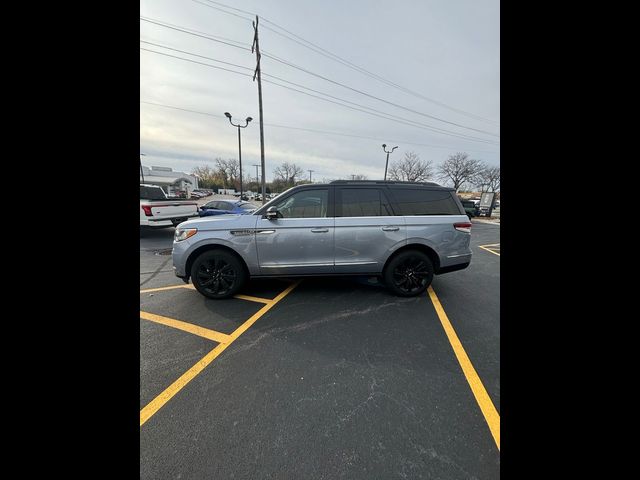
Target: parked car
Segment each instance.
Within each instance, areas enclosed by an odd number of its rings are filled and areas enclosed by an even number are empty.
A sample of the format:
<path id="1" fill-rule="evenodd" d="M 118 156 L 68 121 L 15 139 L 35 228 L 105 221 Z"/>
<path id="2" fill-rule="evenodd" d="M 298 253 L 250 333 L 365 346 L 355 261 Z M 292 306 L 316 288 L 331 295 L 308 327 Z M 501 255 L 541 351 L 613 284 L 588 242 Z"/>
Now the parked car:
<path id="1" fill-rule="evenodd" d="M 215 200 L 207 203 L 201 206 L 199 214 L 200 217 L 229 214 L 246 214 L 251 213 L 256 210 L 256 206 L 248 202 L 237 200 Z"/>
<path id="2" fill-rule="evenodd" d="M 454 190 L 431 183 L 367 181 L 335 181 L 328 184 L 310 184 L 293 187 L 249 215 L 223 215 L 192 220 L 180 225 L 175 234 L 172 255 L 175 274 L 188 284 L 189 279 L 201 294 L 212 299 L 228 298 L 236 294 L 250 277 L 286 277 L 320 275 L 356 275 L 379 276 L 393 293 L 400 296 L 421 295 L 431 283 L 433 276 L 467 268 L 471 261 L 470 238 L 471 224 Z"/>
<path id="3" fill-rule="evenodd" d="M 470 200 L 460 199 L 463 207 L 469 218 L 471 218 L 476 217 L 480 215 L 480 211 L 479 204 L 472 200 Z"/>
<path id="4" fill-rule="evenodd" d="M 145 229 L 152 228 L 162 228 L 175 226 L 182 222 L 194 217 L 198 217 L 198 207 L 196 202 L 168 198 L 162 189 L 158 186 L 146 184 L 140 184 L 140 222 L 141 234 Z"/>

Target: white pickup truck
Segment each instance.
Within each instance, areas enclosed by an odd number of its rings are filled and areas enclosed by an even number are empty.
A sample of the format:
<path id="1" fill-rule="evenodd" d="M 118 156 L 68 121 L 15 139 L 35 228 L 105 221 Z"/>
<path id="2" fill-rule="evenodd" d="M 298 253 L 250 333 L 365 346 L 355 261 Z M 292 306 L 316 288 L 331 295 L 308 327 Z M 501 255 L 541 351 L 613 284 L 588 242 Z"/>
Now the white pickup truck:
<path id="1" fill-rule="evenodd" d="M 190 200 L 177 200 L 169 199 L 161 188 L 154 185 L 140 184 L 140 226 L 141 230 L 149 228 L 161 228 L 175 226 L 182 222 L 199 216 L 199 211 L 197 202 Z"/>

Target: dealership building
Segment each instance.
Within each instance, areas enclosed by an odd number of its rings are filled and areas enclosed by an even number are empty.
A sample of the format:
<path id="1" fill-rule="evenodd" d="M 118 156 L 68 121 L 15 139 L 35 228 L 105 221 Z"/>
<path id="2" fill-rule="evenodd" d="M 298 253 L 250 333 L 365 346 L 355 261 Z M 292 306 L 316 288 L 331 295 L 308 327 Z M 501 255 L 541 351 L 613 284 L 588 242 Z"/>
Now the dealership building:
<path id="1" fill-rule="evenodd" d="M 169 195 L 176 194 L 179 192 L 190 192 L 198 188 L 198 177 L 184 172 L 173 171 L 172 168 L 166 167 L 152 166 L 151 168 L 143 166 L 140 175 L 140 183 L 155 185 L 159 186 Z"/>

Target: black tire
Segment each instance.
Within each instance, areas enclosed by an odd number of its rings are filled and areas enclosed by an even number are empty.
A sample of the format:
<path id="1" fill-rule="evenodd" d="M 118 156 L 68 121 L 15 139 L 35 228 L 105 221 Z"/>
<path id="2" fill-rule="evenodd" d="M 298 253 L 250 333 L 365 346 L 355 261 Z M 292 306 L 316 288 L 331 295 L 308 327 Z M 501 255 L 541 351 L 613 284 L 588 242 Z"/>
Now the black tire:
<path id="1" fill-rule="evenodd" d="M 191 270 L 191 279 L 197 291 L 208 298 L 215 299 L 222 299 L 229 298 L 236 294 L 243 286 L 247 279 L 247 274 L 241 261 L 234 255 L 225 251 L 219 250 L 210 250 L 197 257 L 193 263 Z"/>
<path id="2" fill-rule="evenodd" d="M 427 255 L 417 250 L 407 250 L 400 253 L 390 260 L 385 269 L 383 274 L 383 278 L 386 285 L 394 294 L 404 297 L 410 297 L 419 295 L 424 293 L 433 280 L 434 270 L 433 264 Z"/>

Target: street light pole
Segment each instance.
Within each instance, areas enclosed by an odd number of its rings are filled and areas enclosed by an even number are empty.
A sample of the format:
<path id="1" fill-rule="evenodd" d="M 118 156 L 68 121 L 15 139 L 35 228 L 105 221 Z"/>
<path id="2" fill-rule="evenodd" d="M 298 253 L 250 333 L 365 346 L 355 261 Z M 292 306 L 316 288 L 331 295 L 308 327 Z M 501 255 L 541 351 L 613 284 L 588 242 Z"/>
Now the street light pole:
<path id="1" fill-rule="evenodd" d="M 314 172 L 313 170 L 309 170 L 308 171 L 310 174 L 309 180 L 311 184 L 312 182 L 312 172 Z"/>
<path id="2" fill-rule="evenodd" d="M 140 168 L 142 180 L 143 185 L 145 183 L 144 179 L 144 175 L 143 168 L 141 161 L 141 157 L 140 158 Z M 141 152 L 140 156 L 145 156 L 147 155 L 142 153 Z"/>
<path id="3" fill-rule="evenodd" d="M 242 174 L 241 151 L 241 135 L 240 128 L 246 128 L 252 119 L 251 117 L 246 117 L 246 122 L 244 126 L 237 124 L 237 125 L 232 122 L 232 117 L 229 112 L 225 112 L 225 116 L 229 119 L 230 124 L 238 129 L 238 134 L 239 156 L 240 182 L 240 200 L 242 200 L 243 194 L 243 181 Z"/>
<path id="4" fill-rule="evenodd" d="M 389 154 L 393 152 L 398 146 L 393 147 L 391 151 L 387 151 L 386 148 L 386 144 L 382 144 L 383 150 L 387 155 L 386 156 L 386 161 L 385 168 L 384 179 L 386 182 L 388 165 L 389 158 Z"/>

